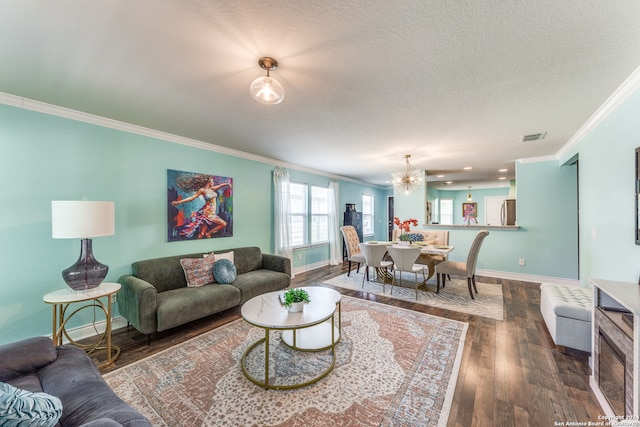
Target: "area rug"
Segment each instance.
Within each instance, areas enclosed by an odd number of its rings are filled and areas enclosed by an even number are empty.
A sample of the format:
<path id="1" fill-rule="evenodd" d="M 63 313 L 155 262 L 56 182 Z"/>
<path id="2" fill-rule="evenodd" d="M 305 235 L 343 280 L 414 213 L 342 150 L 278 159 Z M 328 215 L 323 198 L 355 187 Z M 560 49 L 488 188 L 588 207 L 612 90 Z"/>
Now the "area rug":
<path id="1" fill-rule="evenodd" d="M 364 269 L 362 267 L 359 273 L 354 270 L 348 275 L 344 274 L 323 282 L 328 285 L 390 297 L 410 302 L 432 306 L 449 310 L 503 321 L 503 300 L 502 285 L 477 282 L 478 294 L 474 294 L 475 300 L 470 299 L 466 278 L 460 279 L 452 276 L 452 280 L 447 280 L 445 289 L 441 288 L 440 293 L 435 293 L 436 288 L 435 275 L 427 283 L 427 291 L 419 289 L 417 301 L 415 291 L 415 276 L 410 273 L 402 273 L 403 287 L 394 286 L 392 295 L 390 283 L 386 284 L 384 294 L 382 284 L 374 281 L 373 269 L 369 270 L 371 282 L 365 281 L 363 286 Z M 418 274 L 419 280 L 422 274 Z"/>
<path id="2" fill-rule="evenodd" d="M 104 378 L 120 397 L 148 417 L 154 426 L 417 426 L 446 426 L 460 365 L 468 324 L 365 300 L 342 297 L 342 337 L 336 348 L 337 361 L 332 372 L 315 384 L 294 390 L 266 390 L 249 381 L 242 372 L 240 361 L 245 349 L 264 335 L 264 330 L 252 326 L 240 319 L 135 363 L 106 374 Z M 279 341 L 280 333 L 274 330 L 271 334 L 270 379 L 305 372 L 312 375 L 332 356 L 328 353 L 296 352 Z"/>

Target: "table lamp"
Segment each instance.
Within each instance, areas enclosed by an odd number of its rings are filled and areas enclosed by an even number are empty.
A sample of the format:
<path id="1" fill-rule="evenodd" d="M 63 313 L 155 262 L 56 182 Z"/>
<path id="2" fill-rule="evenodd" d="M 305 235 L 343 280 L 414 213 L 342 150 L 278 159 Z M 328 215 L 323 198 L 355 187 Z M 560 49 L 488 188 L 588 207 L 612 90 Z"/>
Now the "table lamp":
<path id="1" fill-rule="evenodd" d="M 108 273 L 108 266 L 102 264 L 95 259 L 92 252 L 92 242 L 91 238 L 115 234 L 114 207 L 114 202 L 102 201 L 52 201 L 52 238 L 81 238 L 81 251 L 80 256 L 74 264 L 61 272 L 64 280 L 74 291 L 85 291 L 99 286 Z"/>

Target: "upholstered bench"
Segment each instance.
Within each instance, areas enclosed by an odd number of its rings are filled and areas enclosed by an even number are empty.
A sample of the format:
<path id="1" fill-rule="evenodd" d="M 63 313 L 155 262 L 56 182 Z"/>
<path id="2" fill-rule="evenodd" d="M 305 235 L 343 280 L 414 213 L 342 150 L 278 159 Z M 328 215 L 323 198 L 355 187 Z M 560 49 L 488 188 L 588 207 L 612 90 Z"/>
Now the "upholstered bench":
<path id="1" fill-rule="evenodd" d="M 591 329 L 592 315 L 592 290 L 588 288 L 546 283 L 541 283 L 540 309 L 547 328 L 558 350 L 564 353 L 565 347 L 571 348 L 587 352 L 591 352 L 592 333 Z"/>

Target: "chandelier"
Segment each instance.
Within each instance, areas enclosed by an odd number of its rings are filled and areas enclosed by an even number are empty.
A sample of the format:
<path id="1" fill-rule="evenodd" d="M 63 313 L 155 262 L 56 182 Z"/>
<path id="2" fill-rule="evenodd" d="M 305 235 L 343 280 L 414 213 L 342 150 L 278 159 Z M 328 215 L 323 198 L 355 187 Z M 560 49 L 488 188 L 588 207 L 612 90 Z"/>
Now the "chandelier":
<path id="1" fill-rule="evenodd" d="M 411 156 L 407 154 L 405 157 L 405 164 L 403 169 L 398 172 L 392 173 L 394 186 L 399 189 L 402 190 L 407 194 L 420 188 L 422 179 L 420 170 L 418 170 L 411 166 L 409 159 Z"/>

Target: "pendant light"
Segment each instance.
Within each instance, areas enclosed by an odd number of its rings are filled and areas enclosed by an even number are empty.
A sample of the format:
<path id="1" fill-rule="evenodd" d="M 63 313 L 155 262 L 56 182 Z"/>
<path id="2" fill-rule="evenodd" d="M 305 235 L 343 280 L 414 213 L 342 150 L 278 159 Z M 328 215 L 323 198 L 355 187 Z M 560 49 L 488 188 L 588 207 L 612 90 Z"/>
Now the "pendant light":
<path id="1" fill-rule="evenodd" d="M 270 105 L 280 103 L 284 98 L 284 90 L 281 84 L 275 79 L 270 76 L 270 71 L 274 70 L 278 67 L 278 63 L 275 59 L 268 57 L 261 57 L 258 62 L 261 68 L 267 71 L 267 75 L 264 77 L 258 77 L 250 84 L 250 94 L 255 100 L 261 103 Z"/>
<path id="2" fill-rule="evenodd" d="M 393 178 L 393 184 L 399 189 L 404 190 L 405 194 L 407 194 L 419 188 L 422 180 L 420 171 L 416 169 L 410 164 L 409 159 L 412 156 L 408 154 L 405 157 L 405 163 L 404 168 L 400 171 L 392 174 Z"/>
<path id="3" fill-rule="evenodd" d="M 468 202 L 472 202 L 472 198 L 470 190 L 471 188 L 471 186 L 468 186 L 469 192 L 468 190 L 468 195 L 467 200 Z"/>

